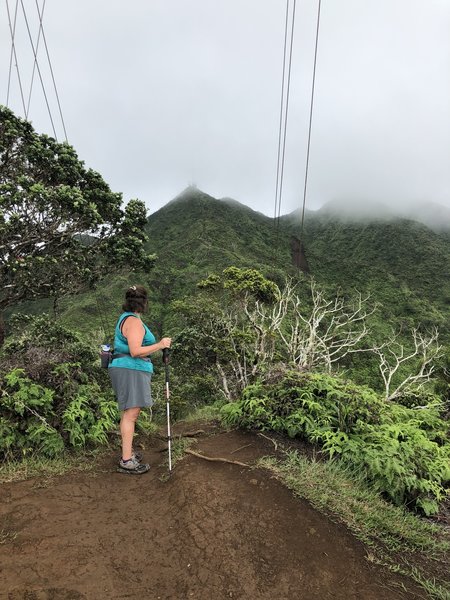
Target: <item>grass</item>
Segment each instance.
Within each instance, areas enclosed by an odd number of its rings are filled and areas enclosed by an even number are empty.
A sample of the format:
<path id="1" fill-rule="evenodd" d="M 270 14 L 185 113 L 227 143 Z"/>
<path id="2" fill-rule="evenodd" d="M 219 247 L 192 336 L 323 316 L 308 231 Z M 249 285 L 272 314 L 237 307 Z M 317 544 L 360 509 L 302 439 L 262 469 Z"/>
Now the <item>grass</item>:
<path id="1" fill-rule="evenodd" d="M 295 451 L 288 451 L 282 460 L 271 457 L 262 459 L 258 465 L 269 470 L 297 495 L 307 500 L 321 512 L 344 523 L 366 546 L 373 561 L 385 565 L 393 571 L 401 572 L 414 580 L 435 600 L 450 600 L 450 583 L 446 566 L 450 550 L 450 535 L 441 528 L 383 500 L 377 493 L 369 489 L 365 483 L 335 461 L 321 462 L 306 457 Z"/>
<path id="2" fill-rule="evenodd" d="M 97 467 L 96 462 L 97 457 L 104 449 L 80 453 L 68 453 L 51 459 L 40 456 L 31 456 L 25 457 L 20 461 L 7 461 L 0 465 L 0 483 L 7 483 L 21 481 L 32 478 L 46 478 L 54 476 L 59 476 L 69 472 L 78 471 L 92 471 Z"/>
<path id="3" fill-rule="evenodd" d="M 193 422 L 200 421 L 207 422 L 220 419 L 220 406 L 212 405 L 206 405 L 196 409 L 184 418 L 178 422 L 192 423 Z"/>

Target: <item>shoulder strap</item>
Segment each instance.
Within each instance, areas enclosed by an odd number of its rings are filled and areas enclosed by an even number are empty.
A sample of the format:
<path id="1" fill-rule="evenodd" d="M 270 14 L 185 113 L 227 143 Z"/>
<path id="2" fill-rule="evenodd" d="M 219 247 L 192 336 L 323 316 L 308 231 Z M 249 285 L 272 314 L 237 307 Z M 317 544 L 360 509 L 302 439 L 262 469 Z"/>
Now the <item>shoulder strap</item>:
<path id="1" fill-rule="evenodd" d="M 122 334 L 123 334 L 123 330 L 122 332 L 123 326 L 126 320 L 130 317 L 139 318 L 134 315 L 126 315 L 119 324 L 119 329 Z"/>

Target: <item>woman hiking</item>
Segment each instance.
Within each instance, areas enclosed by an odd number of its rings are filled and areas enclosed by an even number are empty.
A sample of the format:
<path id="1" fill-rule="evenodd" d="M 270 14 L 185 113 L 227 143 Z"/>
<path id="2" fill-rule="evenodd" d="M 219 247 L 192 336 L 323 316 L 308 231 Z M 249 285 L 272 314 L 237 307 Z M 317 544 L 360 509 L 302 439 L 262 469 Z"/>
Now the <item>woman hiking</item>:
<path id="1" fill-rule="evenodd" d="M 122 443 L 122 453 L 118 470 L 125 473 L 134 474 L 144 474 L 151 466 L 140 462 L 140 456 L 134 452 L 132 447 L 136 421 L 142 408 L 152 406 L 151 387 L 151 378 L 153 371 L 153 365 L 149 357 L 153 353 L 171 346 L 171 338 L 164 338 L 157 343 L 155 337 L 147 326 L 141 320 L 143 313 L 148 309 L 148 294 L 145 287 L 138 285 L 133 285 L 125 292 L 125 301 L 122 307 L 124 312 L 120 315 L 115 328 L 113 359 L 109 366 L 109 372 L 112 384 L 121 413 L 120 428 Z"/>

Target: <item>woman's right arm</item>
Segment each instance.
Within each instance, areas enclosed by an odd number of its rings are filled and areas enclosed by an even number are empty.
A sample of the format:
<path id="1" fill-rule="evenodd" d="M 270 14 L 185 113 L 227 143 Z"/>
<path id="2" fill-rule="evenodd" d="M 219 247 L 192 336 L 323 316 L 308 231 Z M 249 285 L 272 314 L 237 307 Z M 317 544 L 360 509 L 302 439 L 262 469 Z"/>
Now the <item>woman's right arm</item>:
<path id="1" fill-rule="evenodd" d="M 146 357 L 151 354 L 165 348 L 169 348 L 171 344 L 171 338 L 162 338 L 161 341 L 149 346 L 143 346 L 142 343 L 145 335 L 145 331 L 142 323 L 139 318 L 126 319 L 128 320 L 124 323 L 123 330 L 123 334 L 127 339 L 130 355 L 135 358 L 139 358 Z"/>

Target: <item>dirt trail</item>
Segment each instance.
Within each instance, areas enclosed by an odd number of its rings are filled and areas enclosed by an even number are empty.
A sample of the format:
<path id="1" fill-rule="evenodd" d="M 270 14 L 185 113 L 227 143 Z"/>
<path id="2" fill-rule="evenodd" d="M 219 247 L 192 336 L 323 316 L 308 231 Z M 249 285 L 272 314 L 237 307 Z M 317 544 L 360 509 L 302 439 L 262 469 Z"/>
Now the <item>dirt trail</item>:
<path id="1" fill-rule="evenodd" d="M 0 530 L 17 532 L 17 537 L 0 546 L 0 598 L 11 600 L 101 600 L 105 599 L 194 600 L 297 600 L 403 600 L 422 597 L 412 592 L 404 592 L 397 586 L 402 580 L 368 563 L 362 546 L 342 527 L 331 522 L 299 499 L 262 470 L 251 470 L 229 464 L 211 463 L 189 456 L 179 463 L 168 481 L 163 481 L 162 455 L 156 446 L 145 451 L 146 458 L 154 465 L 150 472 L 139 477 L 113 473 L 114 457 L 106 459 L 96 474 L 76 473 L 52 479 L 49 485 L 36 479 L 2 486 L 0 493 Z M 270 444 L 258 436 L 230 431 L 202 439 L 194 448 L 210 455 L 251 462 L 271 450 Z"/>

